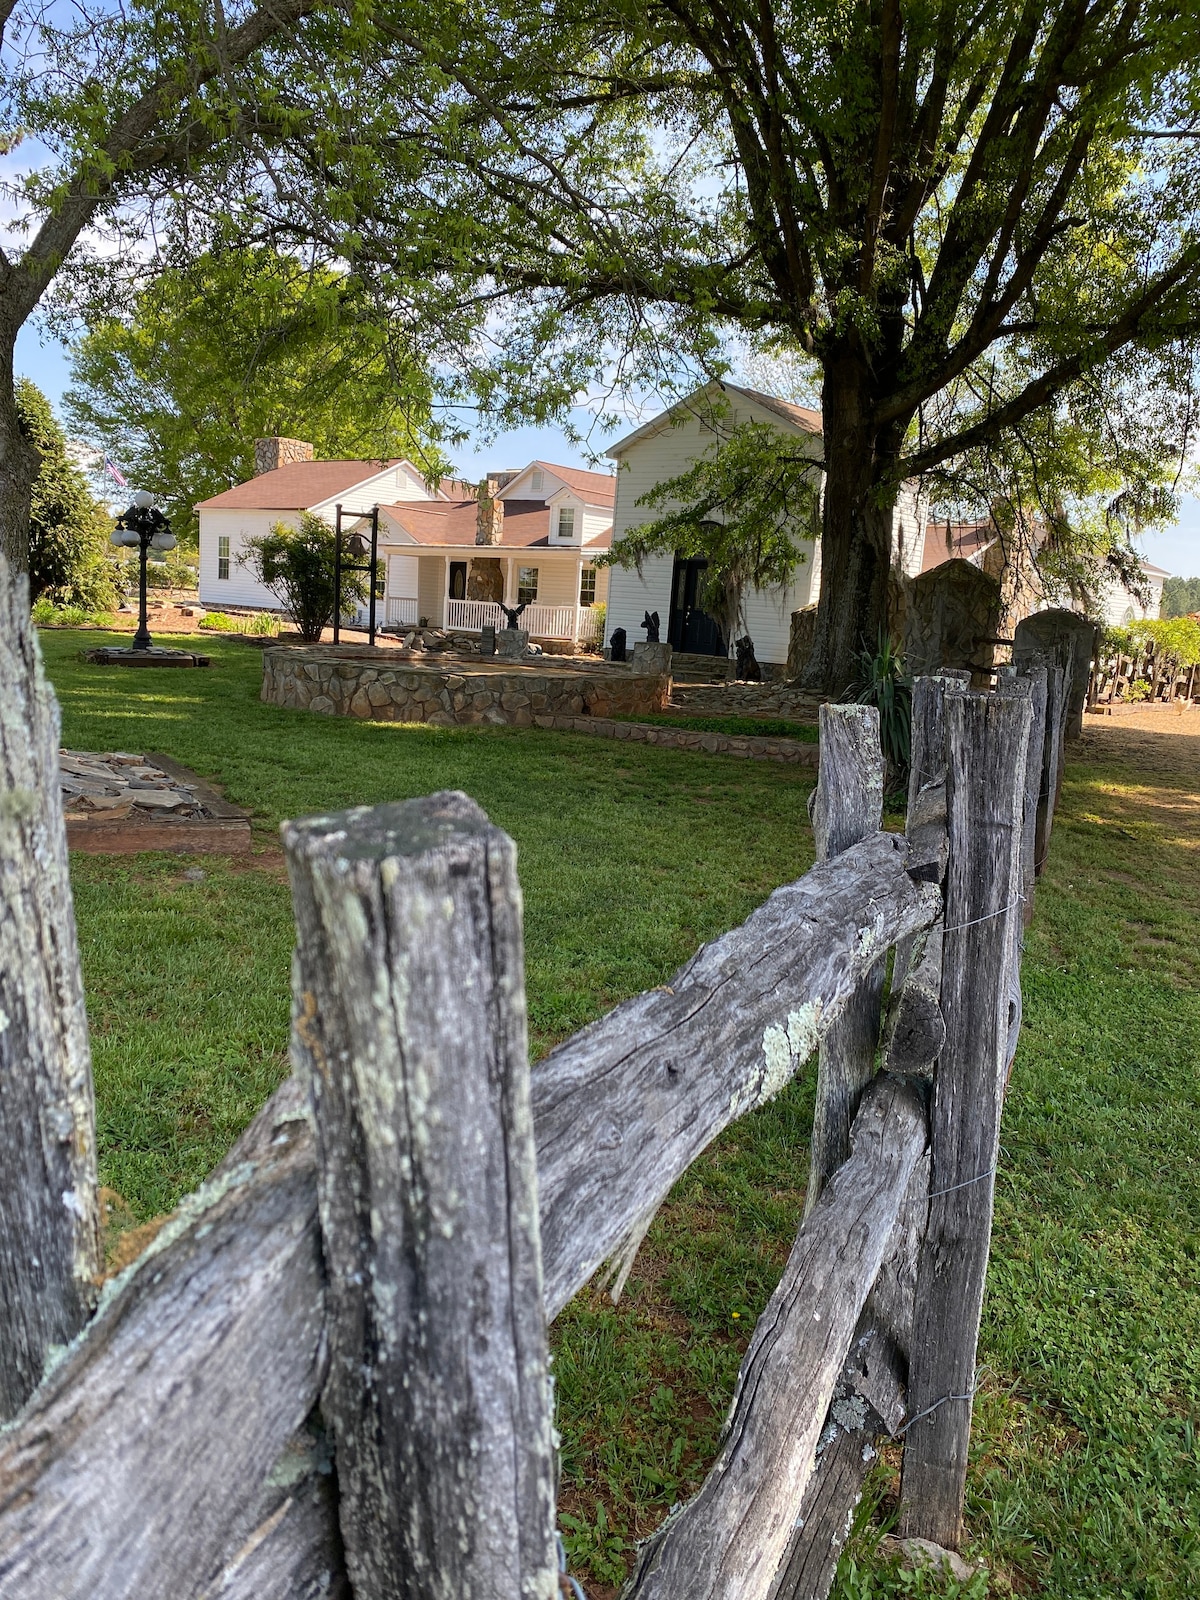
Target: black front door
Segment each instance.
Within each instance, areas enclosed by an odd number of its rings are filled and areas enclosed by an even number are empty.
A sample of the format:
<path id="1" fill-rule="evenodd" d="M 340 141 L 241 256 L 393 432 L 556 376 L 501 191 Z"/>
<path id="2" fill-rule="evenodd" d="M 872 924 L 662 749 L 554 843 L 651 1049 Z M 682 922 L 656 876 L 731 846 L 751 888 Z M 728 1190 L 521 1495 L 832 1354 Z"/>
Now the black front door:
<path id="1" fill-rule="evenodd" d="M 449 598 L 455 600 L 464 600 L 466 596 L 468 566 L 467 562 L 459 562 L 451 561 L 449 575 Z"/>
<path id="2" fill-rule="evenodd" d="M 672 581 L 670 614 L 668 624 L 668 641 L 676 651 L 707 655 L 724 656 L 727 652 L 718 623 L 700 607 L 697 597 L 701 575 L 709 564 L 702 558 L 684 558 L 676 556 Z"/>

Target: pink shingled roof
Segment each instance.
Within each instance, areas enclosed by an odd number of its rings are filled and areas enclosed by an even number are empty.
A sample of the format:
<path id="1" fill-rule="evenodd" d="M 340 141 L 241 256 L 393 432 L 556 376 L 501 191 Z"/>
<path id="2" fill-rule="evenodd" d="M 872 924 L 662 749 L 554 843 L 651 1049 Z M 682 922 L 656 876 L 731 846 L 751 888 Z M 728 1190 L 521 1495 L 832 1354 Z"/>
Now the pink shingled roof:
<path id="1" fill-rule="evenodd" d="M 385 506 L 383 510 L 421 545 L 476 548 L 476 506 L 474 502 L 435 503 L 417 501 Z M 539 500 L 505 501 L 500 545 L 478 547 L 481 554 L 490 549 L 510 549 L 549 546 L 550 509 Z M 591 552 L 610 548 L 611 528 L 599 536 L 584 543 L 584 551 Z"/>
<path id="2" fill-rule="evenodd" d="M 391 466 L 399 465 L 400 457 L 386 462 L 353 460 L 293 462 L 262 474 L 199 503 L 195 509 L 240 509 L 295 510 L 311 507 L 347 491 Z"/>
<path id="3" fill-rule="evenodd" d="M 970 559 L 991 543 L 998 535 L 990 519 L 956 522 L 943 520 L 930 520 L 926 527 L 922 566 L 922 572 L 931 570 L 952 559 Z"/>

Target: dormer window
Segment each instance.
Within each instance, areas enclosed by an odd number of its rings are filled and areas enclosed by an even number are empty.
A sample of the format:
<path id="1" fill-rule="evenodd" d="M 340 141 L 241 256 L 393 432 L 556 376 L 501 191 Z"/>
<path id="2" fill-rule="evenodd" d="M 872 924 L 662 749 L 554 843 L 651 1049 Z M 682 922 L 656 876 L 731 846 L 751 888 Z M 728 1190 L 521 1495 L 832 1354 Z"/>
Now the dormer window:
<path id="1" fill-rule="evenodd" d="M 536 495 L 542 493 L 544 488 L 544 474 L 540 468 L 535 468 L 532 473 L 531 478 L 531 492 Z"/>
<path id="2" fill-rule="evenodd" d="M 573 542 L 575 531 L 575 508 L 563 506 L 559 508 L 557 530 L 559 540 L 563 542 Z"/>

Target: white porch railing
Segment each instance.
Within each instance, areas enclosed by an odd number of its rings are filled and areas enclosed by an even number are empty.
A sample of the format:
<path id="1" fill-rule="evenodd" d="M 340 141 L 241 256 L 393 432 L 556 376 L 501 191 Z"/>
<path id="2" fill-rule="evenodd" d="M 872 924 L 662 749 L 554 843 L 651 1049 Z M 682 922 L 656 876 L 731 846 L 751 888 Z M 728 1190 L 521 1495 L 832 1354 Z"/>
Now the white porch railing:
<path id="1" fill-rule="evenodd" d="M 598 636 L 600 620 L 597 610 L 591 607 L 559 606 L 533 604 L 526 607 L 520 616 L 519 626 L 535 638 L 573 640 L 592 643 Z M 497 603 L 454 599 L 447 601 L 447 627 L 453 630 L 480 632 L 484 626 L 505 627 L 505 620 L 501 606 Z"/>
<path id="2" fill-rule="evenodd" d="M 419 617 L 418 600 L 414 598 L 385 597 L 376 600 L 376 623 L 379 628 L 397 626 L 416 626 Z M 369 601 L 363 601 L 357 605 L 349 625 L 358 628 L 366 628 L 369 624 Z"/>

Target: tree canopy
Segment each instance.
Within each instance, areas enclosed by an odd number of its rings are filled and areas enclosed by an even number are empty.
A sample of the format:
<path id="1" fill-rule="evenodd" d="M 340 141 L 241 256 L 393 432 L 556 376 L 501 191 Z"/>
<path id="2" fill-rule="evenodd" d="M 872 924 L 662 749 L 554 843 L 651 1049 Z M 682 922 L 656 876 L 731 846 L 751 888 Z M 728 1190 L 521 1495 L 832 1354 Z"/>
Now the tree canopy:
<path id="1" fill-rule="evenodd" d="M 1184 617 L 1200 612 L 1200 577 L 1173 577 L 1164 580 L 1162 595 L 1161 616 L 1165 619 Z"/>
<path id="2" fill-rule="evenodd" d="M 366 313 L 345 273 L 307 268 L 298 258 L 264 248 L 211 253 L 163 272 L 138 294 L 126 314 L 104 317 L 89 328 L 73 349 L 73 384 L 64 401 L 73 427 L 117 461 L 131 482 L 160 496 L 180 537 L 195 536 L 195 503 L 254 475 L 255 437 L 279 435 L 309 440 L 322 459 L 410 457 L 436 478 L 446 465 L 432 442 L 429 377 L 389 347 L 387 326 Z"/>
<path id="3" fill-rule="evenodd" d="M 29 497 L 38 468 L 36 452 L 21 430 L 11 379 L 15 337 L 62 278 L 91 264 L 101 276 L 143 267 L 158 213 L 175 210 L 184 184 L 203 176 L 223 191 L 234 153 L 255 151 L 260 161 L 299 125 L 289 89 L 303 72 L 309 33 L 320 33 L 325 51 L 355 48 L 357 10 L 336 0 L 181 0 L 167 7 L 140 0 L 118 7 L 101 0 L 77 0 L 71 7 L 45 6 L 38 0 L 13 0 L 0 8 L 0 142 L 7 153 L 26 140 L 27 171 L 9 187 L 10 216 L 0 259 L 0 549 L 18 572 L 27 565 Z M 176 242 L 187 243 L 186 216 Z"/>
<path id="4" fill-rule="evenodd" d="M 1171 0 L 663 0 L 552 0 L 533 10 L 508 0 L 422 5 L 386 0 L 371 17 L 377 42 L 354 85 L 330 75 L 321 146 L 293 151 L 286 185 L 253 196 L 256 222 L 275 233 L 293 227 L 347 252 L 404 317 L 418 277 L 476 333 L 464 356 L 495 402 L 521 391 L 555 401 L 605 382 L 668 390 L 749 350 L 807 354 L 815 362 L 825 423 L 823 579 L 812 670 L 832 688 L 885 615 L 892 508 L 899 483 L 1008 440 L 1071 389 L 1108 417 L 1134 415 L 1146 396 L 1190 394 L 1200 275 L 1192 23 Z M 1188 432 L 1191 407 L 1183 403 L 1172 421 Z"/>

